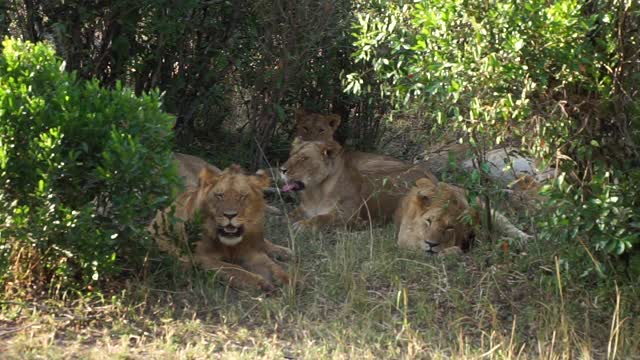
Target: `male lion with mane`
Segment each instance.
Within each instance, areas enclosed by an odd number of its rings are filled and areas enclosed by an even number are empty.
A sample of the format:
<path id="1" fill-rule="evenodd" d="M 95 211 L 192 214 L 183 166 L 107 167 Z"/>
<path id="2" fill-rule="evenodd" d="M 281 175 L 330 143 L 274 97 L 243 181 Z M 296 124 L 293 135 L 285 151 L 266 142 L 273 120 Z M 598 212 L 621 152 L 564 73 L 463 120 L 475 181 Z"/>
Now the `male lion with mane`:
<path id="1" fill-rule="evenodd" d="M 191 261 L 188 257 L 180 256 L 180 249 L 172 240 L 176 234 L 180 242 L 188 243 L 188 236 L 184 224 L 192 222 L 199 216 L 202 226 L 202 238 L 197 242 L 191 260 L 204 269 L 217 271 L 228 280 L 231 286 L 259 288 L 268 291 L 274 290 L 274 280 L 284 284 L 289 284 L 289 274 L 268 256 L 288 257 L 289 250 L 263 239 L 265 204 L 262 192 L 270 183 L 269 178 L 261 170 L 255 175 L 244 175 L 239 165 L 234 165 L 218 173 L 207 167 L 202 167 L 197 188 L 188 190 L 178 197 L 173 206 L 163 211 L 159 211 L 148 228 L 162 250 L 177 256 L 184 262 Z M 178 220 L 173 224 L 171 216 Z"/>
<path id="2" fill-rule="evenodd" d="M 457 252 L 468 249 L 474 237 L 475 227 L 480 224 L 480 215 L 477 210 L 469 206 L 466 197 L 466 192 L 461 188 L 442 182 L 436 183 L 429 179 L 424 178 L 416 181 L 415 185 L 411 190 L 402 200 L 395 213 L 394 220 L 396 226 L 398 246 L 402 248 L 423 251 L 433 254 Z M 497 229 L 509 237 L 520 240 L 527 240 L 532 237 L 518 229 L 503 215 L 496 211 L 492 211 L 493 223 Z"/>
<path id="3" fill-rule="evenodd" d="M 376 170 L 376 176 L 362 174 L 356 166 L 352 154 L 345 151 L 336 141 L 302 141 L 296 138 L 289 159 L 279 168 L 285 184 L 281 191 L 299 191 L 301 195 L 301 204 L 292 214 L 296 227 L 321 227 L 339 224 L 346 225 L 353 225 L 371 220 L 376 222 L 383 223 L 391 221 L 395 210 L 402 197 L 418 178 L 433 176 L 418 167 L 400 170 L 393 166 L 385 167 L 380 165 Z"/>

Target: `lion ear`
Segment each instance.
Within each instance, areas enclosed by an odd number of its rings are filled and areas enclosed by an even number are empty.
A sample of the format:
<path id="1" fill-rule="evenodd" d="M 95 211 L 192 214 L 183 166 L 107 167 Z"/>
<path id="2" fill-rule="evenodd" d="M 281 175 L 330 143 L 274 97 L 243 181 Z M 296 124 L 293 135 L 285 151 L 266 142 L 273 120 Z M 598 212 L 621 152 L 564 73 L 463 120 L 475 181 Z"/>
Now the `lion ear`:
<path id="1" fill-rule="evenodd" d="M 419 202 L 423 207 L 427 207 L 431 205 L 432 199 L 436 189 L 436 185 L 428 178 L 421 178 L 416 181 L 416 187 L 418 188 L 417 195 Z"/>
<path id="2" fill-rule="evenodd" d="M 267 174 L 265 170 L 259 169 L 254 176 L 251 176 L 251 180 L 253 185 L 257 187 L 261 190 L 267 188 L 271 185 L 271 180 Z"/>
<path id="3" fill-rule="evenodd" d="M 336 114 L 332 114 L 327 116 L 326 115 L 326 119 L 328 124 L 333 130 L 335 132 L 339 126 L 341 122 L 341 118 L 340 115 Z"/>
<path id="4" fill-rule="evenodd" d="M 339 144 L 334 141 L 329 141 L 331 142 L 324 143 L 322 147 L 322 152 L 324 156 L 330 158 L 334 158 L 341 152 L 342 148 Z"/>
<path id="5" fill-rule="evenodd" d="M 203 167 L 199 174 L 198 181 L 198 187 L 202 187 L 210 185 L 215 185 L 218 179 L 219 175 L 219 174 L 207 167 Z"/>

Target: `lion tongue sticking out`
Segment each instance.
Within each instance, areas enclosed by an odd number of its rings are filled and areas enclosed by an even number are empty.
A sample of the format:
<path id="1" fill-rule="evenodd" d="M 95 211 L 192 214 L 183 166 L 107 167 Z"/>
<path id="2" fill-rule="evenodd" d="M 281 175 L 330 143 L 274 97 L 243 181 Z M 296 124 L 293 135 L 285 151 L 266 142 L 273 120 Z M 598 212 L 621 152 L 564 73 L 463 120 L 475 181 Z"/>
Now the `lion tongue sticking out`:
<path id="1" fill-rule="evenodd" d="M 281 191 L 284 192 L 299 191 L 304 189 L 304 185 L 302 182 L 296 181 L 292 181 L 294 182 L 288 182 L 282 187 Z"/>

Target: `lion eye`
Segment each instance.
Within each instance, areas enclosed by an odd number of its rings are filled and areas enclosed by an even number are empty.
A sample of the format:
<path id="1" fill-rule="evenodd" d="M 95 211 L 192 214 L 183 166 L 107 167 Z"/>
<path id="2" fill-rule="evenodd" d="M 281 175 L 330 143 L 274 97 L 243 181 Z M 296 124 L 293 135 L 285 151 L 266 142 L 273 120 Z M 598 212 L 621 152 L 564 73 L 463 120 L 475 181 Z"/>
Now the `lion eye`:
<path id="1" fill-rule="evenodd" d="M 431 227 L 432 221 L 430 218 L 426 218 L 428 219 L 425 219 L 425 224 L 426 222 L 427 227 Z"/>
<path id="2" fill-rule="evenodd" d="M 244 201 L 247 198 L 248 194 L 244 193 L 242 194 L 240 194 L 240 201 Z"/>
<path id="3" fill-rule="evenodd" d="M 224 194 L 222 193 L 215 193 L 214 195 L 218 200 L 222 200 L 224 196 Z"/>
<path id="4" fill-rule="evenodd" d="M 323 133 L 325 130 L 326 129 L 321 129 L 320 128 L 319 133 Z"/>
<path id="5" fill-rule="evenodd" d="M 307 127 L 303 127 L 303 131 L 306 133 L 309 131 Z"/>

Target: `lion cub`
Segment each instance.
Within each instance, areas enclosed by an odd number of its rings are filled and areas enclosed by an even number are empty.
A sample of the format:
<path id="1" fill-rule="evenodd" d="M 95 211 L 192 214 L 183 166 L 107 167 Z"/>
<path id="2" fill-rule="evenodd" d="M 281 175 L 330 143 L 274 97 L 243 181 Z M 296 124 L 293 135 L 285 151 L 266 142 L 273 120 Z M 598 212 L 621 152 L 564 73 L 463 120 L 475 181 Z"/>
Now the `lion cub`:
<path id="1" fill-rule="evenodd" d="M 234 165 L 218 173 L 207 167 L 201 169 L 197 188 L 186 191 L 174 202 L 175 210 L 173 215 L 178 221 L 173 224 L 170 218 L 172 212 L 171 208 L 159 212 L 148 227 L 161 249 L 178 256 L 180 251 L 171 238 L 177 234 L 179 241 L 188 242 L 185 224 L 194 221 L 199 215 L 202 225 L 202 238 L 197 242 L 191 260 L 204 269 L 216 271 L 234 287 L 252 287 L 270 291 L 274 289 L 274 280 L 284 284 L 289 284 L 289 274 L 268 256 L 278 254 L 288 255 L 289 250 L 266 241 L 263 235 L 264 230 L 265 202 L 262 191 L 271 184 L 269 178 L 261 170 L 255 175 L 244 175 L 239 165 Z M 182 256 L 181 261 L 190 262 L 188 258 Z"/>
<path id="2" fill-rule="evenodd" d="M 399 170 L 393 165 L 386 167 L 382 164 L 377 167 L 375 175 L 363 175 L 355 165 L 353 154 L 345 151 L 336 141 L 303 141 L 298 138 L 294 142 L 290 157 L 279 169 L 285 184 L 281 191 L 299 191 L 301 195 L 301 204 L 293 213 L 296 228 L 305 227 L 325 227 L 335 225 L 353 225 L 371 220 L 378 223 L 385 223 L 390 221 L 402 197 L 416 180 L 423 177 L 432 177 L 432 175 L 419 168 L 412 168 Z"/>

